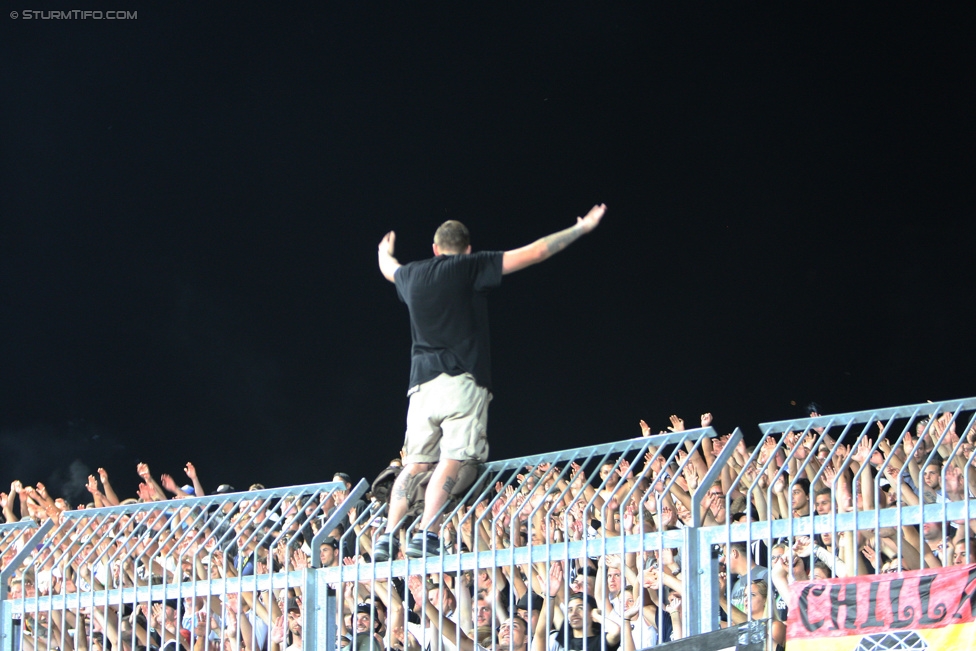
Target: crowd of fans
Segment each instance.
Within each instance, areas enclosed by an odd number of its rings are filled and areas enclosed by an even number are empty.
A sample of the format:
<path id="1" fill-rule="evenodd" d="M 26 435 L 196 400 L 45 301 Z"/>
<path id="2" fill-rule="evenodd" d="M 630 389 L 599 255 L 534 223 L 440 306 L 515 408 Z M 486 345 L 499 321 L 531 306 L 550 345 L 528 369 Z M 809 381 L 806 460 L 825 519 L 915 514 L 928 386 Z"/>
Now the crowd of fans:
<path id="1" fill-rule="evenodd" d="M 72 506 L 44 489 L 13 483 L 9 493 L 0 493 L 5 522 L 53 519 L 59 524 L 10 580 L 8 598 L 85 594 L 100 590 L 285 573 L 317 566 L 362 565 L 357 581 L 336 581 L 328 590 L 337 596 L 339 645 L 358 649 L 410 651 L 472 651 L 477 648 L 551 651 L 570 649 L 642 649 L 683 637 L 683 608 L 693 608 L 701 596 L 685 593 L 680 549 L 660 544 L 621 554 L 587 553 L 548 561 L 451 572 L 438 563 L 432 573 L 396 577 L 387 563 L 371 563 L 372 545 L 384 526 L 385 506 L 370 495 L 355 504 L 315 551 L 311 543 L 353 485 L 342 472 L 334 476 L 347 490 L 279 494 L 258 485 L 209 507 L 196 502 L 171 502 L 205 494 L 193 464 L 186 464 L 187 485 L 181 487 L 167 474 L 157 482 L 145 464 L 139 464 L 139 496 L 120 500 L 103 469 L 89 479 L 90 503 L 75 509 L 133 504 L 135 508 L 72 513 Z M 714 466 L 730 439 L 729 435 L 677 445 L 643 446 L 641 458 L 583 459 L 562 464 L 542 463 L 500 476 L 466 504 L 455 504 L 438 527 L 443 554 L 506 549 L 661 532 L 693 526 L 693 495 L 700 495 L 701 526 L 795 518 L 971 499 L 976 492 L 974 461 L 975 428 L 957 434 L 958 417 L 948 413 L 901 424 L 878 423 L 877 436 L 860 435 L 847 442 L 820 428 L 768 437 L 752 448 L 740 441 L 717 472 Z M 878 527 L 852 532 L 819 525 L 815 536 L 733 542 L 718 549 L 717 580 L 723 625 L 761 623 L 773 646 L 783 646 L 790 591 L 797 581 L 903 571 L 976 562 L 976 521 L 926 521 L 920 526 Z M 278 651 L 301 648 L 309 613 L 301 585 L 285 588 L 232 591 L 177 600 L 90 607 L 79 601 L 75 607 L 23 613 L 21 647 L 30 651 L 90 651 L 160 649 L 195 651 Z M 1 541 L 4 568 L 24 545 L 26 531 Z M 684 432 L 684 421 L 672 415 L 669 432 Z M 703 414 L 701 427 L 711 426 L 711 414 Z M 641 420 L 642 435 L 651 436 L 651 428 Z M 707 488 L 701 485 L 706 476 L 718 476 Z M 216 493 L 234 493 L 225 484 Z"/>

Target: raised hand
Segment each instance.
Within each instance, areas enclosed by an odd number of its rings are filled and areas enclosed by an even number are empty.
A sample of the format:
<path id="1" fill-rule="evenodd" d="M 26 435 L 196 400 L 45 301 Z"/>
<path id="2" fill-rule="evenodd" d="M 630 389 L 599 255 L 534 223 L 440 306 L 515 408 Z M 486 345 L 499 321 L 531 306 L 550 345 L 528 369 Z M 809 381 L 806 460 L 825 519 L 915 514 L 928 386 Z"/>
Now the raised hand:
<path id="1" fill-rule="evenodd" d="M 407 586 L 415 602 L 419 604 L 425 604 L 425 598 L 423 593 L 424 583 L 420 575 L 410 575 L 407 580 Z"/>
<path id="2" fill-rule="evenodd" d="M 571 536 L 573 540 L 582 540 L 583 534 L 584 524 L 581 519 L 577 519 L 572 522 L 571 527 Z"/>
<path id="3" fill-rule="evenodd" d="M 89 475 L 86 487 L 87 491 L 93 495 L 94 495 L 98 492 L 98 488 L 97 481 L 94 475 Z"/>
<path id="4" fill-rule="evenodd" d="M 672 592 L 667 603 L 663 608 L 673 617 L 671 618 L 680 621 L 682 608 L 682 601 L 681 597 L 678 593 Z"/>
<path id="5" fill-rule="evenodd" d="M 903 443 L 903 448 L 906 456 L 910 456 L 915 445 L 915 441 L 910 431 L 906 431 L 904 436 Z"/>
<path id="6" fill-rule="evenodd" d="M 577 217 L 577 226 L 581 227 L 584 233 L 589 233 L 597 227 L 602 219 L 607 209 L 605 204 L 599 204 L 592 207 L 585 217 Z"/>
<path id="7" fill-rule="evenodd" d="M 775 576 L 778 576 L 784 579 L 788 576 L 790 567 L 789 560 L 786 554 L 782 554 L 771 558 L 771 562 L 770 573 Z"/>
<path id="8" fill-rule="evenodd" d="M 951 497 L 961 496 L 963 493 L 963 472 L 956 466 L 951 464 L 946 466 L 945 471 L 945 487 L 947 495 Z"/>
<path id="9" fill-rule="evenodd" d="M 299 549 L 295 549 L 292 554 L 292 567 L 296 570 L 302 570 L 306 569 L 310 566 L 308 557 Z"/>
<path id="10" fill-rule="evenodd" d="M 701 502 L 702 513 L 704 513 L 710 510 L 715 504 L 720 502 L 724 504 L 724 500 L 711 493 L 711 491 L 707 491 L 705 495 Z"/>
<path id="11" fill-rule="evenodd" d="M 643 580 L 643 585 L 650 590 L 655 591 L 660 590 L 660 575 L 657 567 L 653 567 L 644 571 Z"/>
<path id="12" fill-rule="evenodd" d="M 838 446 L 835 454 L 832 459 L 833 466 L 838 472 L 843 468 L 847 458 L 851 457 L 851 446 L 842 444 Z"/>
<path id="13" fill-rule="evenodd" d="M 699 483 L 698 471 L 691 462 L 685 465 L 682 473 L 686 481 L 689 493 L 694 492 Z"/>
<path id="14" fill-rule="evenodd" d="M 633 503 L 629 503 L 625 509 L 624 514 L 623 525 L 625 533 L 633 533 L 635 522 L 635 509 Z"/>
<path id="15" fill-rule="evenodd" d="M 930 436 L 934 442 L 940 437 L 952 421 L 952 412 L 944 412 L 942 415 L 935 419 L 930 430 Z"/>
<path id="16" fill-rule="evenodd" d="M 750 463 L 749 465 L 742 469 L 740 476 L 744 486 L 747 488 L 752 486 L 755 482 L 756 476 L 758 470 L 754 463 Z"/>
<path id="17" fill-rule="evenodd" d="M 901 469 L 890 464 L 885 467 L 884 472 L 889 481 L 892 485 L 897 484 L 900 480 L 900 475 Z"/>
<path id="18" fill-rule="evenodd" d="M 203 638 L 207 635 L 208 619 L 206 611 L 200 611 L 195 613 L 193 617 L 195 634 L 197 638 Z"/>
<path id="19" fill-rule="evenodd" d="M 641 611 L 642 607 L 640 603 L 636 602 L 632 607 L 626 610 L 623 614 L 623 618 L 628 621 L 631 621 L 636 618 Z"/>
<path id="20" fill-rule="evenodd" d="M 97 468 L 97 472 L 101 481 L 103 484 L 108 483 L 109 477 L 107 471 L 103 468 Z"/>
<path id="21" fill-rule="evenodd" d="M 597 609 L 592 609 L 590 612 L 590 619 L 595 623 L 603 627 L 605 622 L 604 618 L 604 614 Z"/>
<path id="22" fill-rule="evenodd" d="M 707 412 L 700 416 L 700 421 L 702 429 L 703 428 L 709 427 L 713 421 L 713 417 L 711 413 Z"/>
<path id="23" fill-rule="evenodd" d="M 570 466 L 571 469 L 570 474 L 572 485 L 576 487 L 582 487 L 586 480 L 585 474 L 578 463 L 572 462 Z"/>
<path id="24" fill-rule="evenodd" d="M 281 540 L 274 547 L 273 553 L 275 558 L 280 565 L 284 565 L 288 555 L 288 549 L 286 540 Z"/>
<path id="25" fill-rule="evenodd" d="M 384 235 L 379 244 L 378 249 L 380 253 L 384 253 L 390 256 L 394 256 L 395 238 L 395 231 L 391 231 Z"/>
<path id="26" fill-rule="evenodd" d="M 197 472 L 193 463 L 191 462 L 187 462 L 184 468 L 184 471 L 188 478 L 192 480 L 197 480 Z"/>
<path id="27" fill-rule="evenodd" d="M 270 638 L 273 643 L 279 644 L 279 645 L 285 641 L 285 622 L 284 624 L 285 617 L 282 615 L 275 619 L 270 631 Z"/>
<path id="28" fill-rule="evenodd" d="M 795 446 L 797 438 L 796 433 L 792 431 L 788 431 L 785 435 L 783 441 L 784 445 L 787 449 L 791 449 Z"/>
<path id="29" fill-rule="evenodd" d="M 639 422 L 639 424 L 643 437 L 647 437 L 651 436 L 651 428 L 648 423 L 642 419 Z"/>
<path id="30" fill-rule="evenodd" d="M 674 481 L 674 485 L 678 486 L 682 490 L 689 493 L 691 492 L 689 489 L 686 479 L 682 476 L 678 475 L 680 476 L 675 477 Z"/>
<path id="31" fill-rule="evenodd" d="M 874 548 L 866 544 L 861 547 L 861 552 L 873 568 L 878 569 L 877 560 L 877 556 Z"/>
<path id="32" fill-rule="evenodd" d="M 852 459 L 862 465 L 866 462 L 870 454 L 872 443 L 868 437 L 865 437 L 860 440 L 854 453 Z"/>
<path id="33" fill-rule="evenodd" d="M 138 489 L 138 494 L 140 499 L 145 502 L 155 501 L 155 495 L 154 491 L 150 485 L 144 482 L 139 484 Z"/>
<path id="34" fill-rule="evenodd" d="M 645 467 L 653 466 L 652 465 L 656 455 L 656 453 L 650 450 L 645 453 L 644 459 L 645 463 Z"/>
<path id="35" fill-rule="evenodd" d="M 685 427 L 683 419 L 682 419 L 676 415 L 672 415 L 668 418 L 672 424 L 668 429 L 673 432 L 680 432 L 685 431 Z"/>
<path id="36" fill-rule="evenodd" d="M 550 542 L 562 542 L 564 539 L 564 533 L 558 517 L 553 517 L 549 519 L 548 525 L 550 540 Z"/>
<path id="37" fill-rule="evenodd" d="M 141 478 L 147 482 L 151 480 L 150 470 L 147 464 L 143 463 L 137 463 L 137 473 Z"/>
<path id="38" fill-rule="evenodd" d="M 806 536 L 797 537 L 792 549 L 795 555 L 806 558 L 810 556 L 812 552 L 812 541 L 810 537 Z"/>
<path id="39" fill-rule="evenodd" d="M 164 489 L 170 492 L 176 494 L 179 488 L 171 476 L 167 474 L 163 474 L 161 477 L 161 484 Z"/>
<path id="40" fill-rule="evenodd" d="M 563 583 L 563 565 L 562 561 L 553 561 L 549 574 L 548 587 L 548 594 L 550 597 L 554 597 L 558 595 Z"/>
<path id="41" fill-rule="evenodd" d="M 890 441 L 885 438 L 880 439 L 878 445 L 878 449 L 882 452 L 885 458 L 891 455 L 892 449 Z"/>
<path id="42" fill-rule="evenodd" d="M 825 483 L 829 485 L 832 485 L 835 477 L 837 476 L 837 471 L 832 465 L 828 464 L 823 466 L 822 473 Z"/>
<path id="43" fill-rule="evenodd" d="M 776 478 L 773 484 L 772 489 L 774 493 L 784 493 L 787 485 L 786 478 L 785 474 L 780 473 Z"/>
<path id="44" fill-rule="evenodd" d="M 630 464 L 626 459 L 621 459 L 619 463 L 616 471 L 620 478 L 626 480 L 631 473 L 631 469 Z"/>

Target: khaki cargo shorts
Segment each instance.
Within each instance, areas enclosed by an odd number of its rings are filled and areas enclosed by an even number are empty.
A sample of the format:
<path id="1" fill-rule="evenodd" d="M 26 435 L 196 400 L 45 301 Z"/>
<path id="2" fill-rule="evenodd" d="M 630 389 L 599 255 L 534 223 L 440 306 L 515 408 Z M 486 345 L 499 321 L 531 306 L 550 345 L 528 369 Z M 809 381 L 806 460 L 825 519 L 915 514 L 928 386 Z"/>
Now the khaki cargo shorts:
<path id="1" fill-rule="evenodd" d="M 452 376 L 443 373 L 434 379 L 419 385 L 411 390 L 407 419 L 404 463 L 435 463 L 442 458 L 464 461 L 473 460 L 484 462 L 488 459 L 487 423 L 488 405 L 492 398 L 491 393 L 485 388 L 478 385 L 470 373 Z"/>

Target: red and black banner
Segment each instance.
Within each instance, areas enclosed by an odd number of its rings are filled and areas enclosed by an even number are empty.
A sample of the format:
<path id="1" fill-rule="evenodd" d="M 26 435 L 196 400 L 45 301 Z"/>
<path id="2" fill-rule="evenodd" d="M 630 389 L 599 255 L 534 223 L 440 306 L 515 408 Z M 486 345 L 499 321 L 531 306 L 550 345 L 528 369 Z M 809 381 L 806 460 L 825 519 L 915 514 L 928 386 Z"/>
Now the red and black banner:
<path id="1" fill-rule="evenodd" d="M 972 649 L 976 631 L 976 565 L 963 566 L 818 581 L 793 583 L 787 630 L 787 648 L 791 651 L 810 649 L 821 651 L 856 649 Z"/>

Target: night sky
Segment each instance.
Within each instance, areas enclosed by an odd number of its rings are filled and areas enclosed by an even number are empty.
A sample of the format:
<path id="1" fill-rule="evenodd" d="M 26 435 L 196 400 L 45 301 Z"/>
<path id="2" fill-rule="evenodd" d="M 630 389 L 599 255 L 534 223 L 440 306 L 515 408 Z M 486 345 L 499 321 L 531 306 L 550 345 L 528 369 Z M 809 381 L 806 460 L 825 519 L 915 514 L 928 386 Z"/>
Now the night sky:
<path id="1" fill-rule="evenodd" d="M 716 414 L 716 429 L 758 436 L 757 423 L 801 415 L 811 399 L 832 413 L 975 395 L 973 322 L 976 6 L 972 3 L 451 3 L 403 2 L 171 3 L 122 7 L 139 13 L 134 21 L 2 18 L 0 37 L 0 488 L 16 478 L 78 497 L 78 481 L 103 465 L 121 494 L 135 494 L 137 460 L 184 483 L 183 464 L 192 459 L 210 491 L 220 483 L 282 485 L 328 480 L 336 470 L 372 479 L 402 444 L 409 363 L 408 313 L 376 267 L 376 243 L 394 229 L 401 263 L 428 256 L 434 229 L 447 218 L 467 223 L 476 249 L 512 249 L 572 224 L 596 202 L 610 207 L 601 227 L 550 261 L 506 278 L 491 299 L 495 397 L 489 427 L 493 460 L 636 436 L 641 417 L 662 430 L 675 412 L 693 424 L 704 410 Z M 114 9 L 109 5 L 48 2 L 33 9 Z"/>

